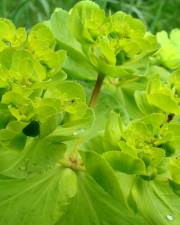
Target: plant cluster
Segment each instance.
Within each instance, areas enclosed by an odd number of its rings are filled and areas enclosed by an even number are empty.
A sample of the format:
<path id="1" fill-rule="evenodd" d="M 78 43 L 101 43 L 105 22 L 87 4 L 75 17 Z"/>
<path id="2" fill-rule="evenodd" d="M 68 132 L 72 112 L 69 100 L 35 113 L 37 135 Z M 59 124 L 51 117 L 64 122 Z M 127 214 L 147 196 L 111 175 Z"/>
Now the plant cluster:
<path id="1" fill-rule="evenodd" d="M 143 22 L 120 11 L 114 14 L 106 13 L 96 3 L 86 0 L 78 3 L 68 12 L 60 8 L 56 9 L 49 20 L 35 25 L 28 32 L 23 28 L 18 28 L 9 20 L 0 18 L 0 225 L 170 225 L 179 225 L 180 219 L 180 64 L 180 29 L 173 29 L 170 34 L 163 31 L 154 35 L 148 32 Z"/>

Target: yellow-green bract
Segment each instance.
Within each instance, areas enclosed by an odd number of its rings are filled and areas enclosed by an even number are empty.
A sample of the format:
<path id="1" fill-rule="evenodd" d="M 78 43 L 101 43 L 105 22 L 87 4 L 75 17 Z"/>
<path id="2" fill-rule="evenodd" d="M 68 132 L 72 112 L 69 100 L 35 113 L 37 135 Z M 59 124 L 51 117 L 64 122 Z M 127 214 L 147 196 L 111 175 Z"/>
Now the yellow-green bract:
<path id="1" fill-rule="evenodd" d="M 136 19 L 122 12 L 118 12 L 113 15 L 106 15 L 104 11 L 96 4 L 90 1 L 81 1 L 72 8 L 69 13 L 61 9 L 56 10 L 53 14 L 50 21 L 50 28 L 62 47 L 69 50 L 69 60 L 77 64 L 78 59 L 80 54 L 94 69 L 96 71 L 103 76 L 109 76 L 118 77 L 126 79 L 129 79 L 129 76 L 133 77 L 142 75 L 142 74 L 148 65 L 148 55 L 154 52 L 158 46 L 155 36 L 146 31 L 145 25 L 138 19 Z M 82 79 L 91 79 L 86 71 Z M 67 61 L 67 65 L 74 71 L 74 69 Z M 80 69 L 84 66 L 81 64 Z"/>

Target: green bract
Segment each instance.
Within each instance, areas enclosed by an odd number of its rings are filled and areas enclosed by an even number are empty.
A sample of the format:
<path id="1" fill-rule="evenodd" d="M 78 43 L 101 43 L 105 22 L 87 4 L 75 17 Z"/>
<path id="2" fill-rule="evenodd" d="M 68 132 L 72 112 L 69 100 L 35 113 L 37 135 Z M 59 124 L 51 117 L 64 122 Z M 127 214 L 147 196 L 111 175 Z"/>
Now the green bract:
<path id="1" fill-rule="evenodd" d="M 180 126 L 179 122 L 173 122 L 167 123 L 165 115 L 161 113 L 154 113 L 131 122 L 127 125 L 125 125 L 119 115 L 115 112 L 111 112 L 103 135 L 99 136 L 99 138 L 94 138 L 86 145 L 89 150 L 100 152 L 99 147 L 100 147 L 99 142 L 101 142 L 101 153 L 115 171 L 119 179 L 119 184 L 127 203 L 134 211 L 144 217 L 148 224 L 168 224 L 168 220 L 169 216 L 178 220 L 180 219 L 180 209 L 176 194 L 179 194 L 179 155 L 176 159 L 174 156 L 179 154 L 179 146 Z M 173 134 L 176 128 L 176 136 Z M 159 214 L 156 214 L 157 210 Z"/>
<path id="2" fill-rule="evenodd" d="M 156 73 L 155 77 L 154 75 L 150 78 L 148 82 L 146 91 L 136 91 L 135 96 L 137 104 L 143 113 L 149 113 L 154 111 L 158 111 L 158 109 L 168 113 L 171 113 L 179 115 L 180 113 L 180 108 L 179 104 L 180 100 L 179 89 L 179 84 L 178 79 L 179 71 L 176 71 L 171 74 L 170 74 L 168 79 L 166 81 L 162 81 L 158 75 Z"/>
<path id="3" fill-rule="evenodd" d="M 166 173 L 166 166 L 164 172 L 162 165 L 167 161 L 166 158 L 174 154 L 178 150 L 174 143 L 176 141 L 178 141 L 179 133 L 175 139 L 173 131 L 175 125 L 178 133 L 179 131 L 179 123 L 173 123 L 168 124 L 164 115 L 160 113 L 154 113 L 140 119 L 133 121 L 126 126 L 122 121 L 118 114 L 112 111 L 106 126 L 104 134 L 101 138 L 103 154 L 112 162 L 114 166 L 118 168 L 122 172 L 130 174 L 134 174 L 142 175 L 142 179 L 153 179 L 160 173 Z M 88 147 L 90 149 L 93 143 L 89 142 Z"/>
<path id="4" fill-rule="evenodd" d="M 163 65 L 169 69 L 175 69 L 179 68 L 180 62 L 180 29 L 176 29 L 172 30 L 169 36 L 169 38 L 167 32 L 163 31 L 157 33 L 157 40 L 159 43 L 161 47 L 157 53 L 157 60 Z"/>
<path id="5" fill-rule="evenodd" d="M 170 40 L 164 32 L 154 35 L 148 32 L 143 22 L 120 11 L 113 14 L 104 12 L 98 5 L 91 1 L 79 1 L 69 12 L 62 9 L 56 9 L 49 20 L 35 25 L 28 32 L 23 28 L 17 28 L 9 19 L 0 19 L 0 225 L 171 225 L 179 225 L 180 219 L 180 84 L 180 74 L 178 59 L 179 29 L 173 30 L 170 35 Z"/>
<path id="6" fill-rule="evenodd" d="M 128 75 L 135 76 L 143 75 L 144 70 L 147 68 L 148 64 L 147 56 L 158 48 L 155 37 L 146 31 L 144 24 L 139 20 L 131 17 L 122 12 L 118 12 L 113 15 L 109 14 L 107 17 L 104 11 L 96 4 L 90 1 L 81 1 L 72 8 L 69 15 L 60 9 L 55 11 L 50 21 L 50 28 L 60 42 L 61 46 L 66 49 L 73 47 L 76 52 L 71 56 L 72 48 L 70 52 L 71 60 L 77 60 L 79 52 L 84 56 L 97 72 L 103 76 L 128 77 L 125 79 L 129 79 Z M 61 18 L 65 16 L 63 23 L 66 17 L 65 27 L 67 26 L 65 34 L 70 36 L 66 41 L 56 29 L 65 29 L 64 24 L 61 26 Z M 90 77 L 84 77 L 84 79 L 88 79 Z"/>
<path id="7" fill-rule="evenodd" d="M 75 38 L 82 44 L 82 48 L 89 59 L 92 65 L 98 70 L 100 74 L 104 75 L 113 76 L 120 76 L 127 75 L 134 72 L 131 68 L 132 64 L 137 65 L 144 56 L 149 52 L 154 52 L 156 45 L 151 46 L 148 42 L 153 41 L 153 36 L 150 34 L 145 34 L 146 30 L 144 24 L 140 20 L 132 18 L 132 17 L 122 12 L 118 12 L 113 15 L 106 16 L 102 9 L 99 8 L 96 4 L 89 1 L 83 1 L 75 6 L 70 13 L 70 29 Z"/>
<path id="8" fill-rule="evenodd" d="M 1 77 L 0 81 L 1 93 L 1 107 L 7 112 L 5 118 L 1 118 L 2 131 L 5 132 L 7 125 L 12 122 L 17 121 L 24 123 L 24 127 L 33 121 L 37 121 L 40 126 L 40 134 L 42 136 L 51 132 L 60 124 L 64 123 L 65 124 L 70 120 L 75 121 L 82 118 L 86 114 L 87 108 L 85 100 L 85 94 L 80 85 L 72 81 L 64 81 L 66 74 L 60 69 L 65 59 L 65 52 L 62 50 L 54 50 L 55 48 L 56 42 L 49 29 L 44 24 L 39 24 L 34 26 L 28 35 L 25 43 L 24 44 L 24 48 L 8 46 L 0 52 L 0 65 Z M 77 107 L 80 107 L 81 106 L 82 110 L 78 112 L 79 117 L 77 114 Z M 68 115 L 68 119 L 64 119 L 67 117 Z"/>
<path id="9" fill-rule="evenodd" d="M 0 18 L 0 51 L 4 49 L 9 46 L 18 47 L 22 46 L 26 40 L 27 34 L 24 28 L 20 28 L 16 29 L 15 25 L 9 20 L 4 18 Z"/>

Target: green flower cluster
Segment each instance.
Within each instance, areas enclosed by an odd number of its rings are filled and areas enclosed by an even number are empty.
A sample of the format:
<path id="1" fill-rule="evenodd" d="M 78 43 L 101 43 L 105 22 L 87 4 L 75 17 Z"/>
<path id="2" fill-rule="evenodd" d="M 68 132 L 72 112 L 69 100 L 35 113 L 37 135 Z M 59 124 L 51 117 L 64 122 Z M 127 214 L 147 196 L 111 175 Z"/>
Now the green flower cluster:
<path id="1" fill-rule="evenodd" d="M 27 31 L 23 28 L 16 28 L 12 22 L 6 19 L 0 19 L 0 225 L 170 225 L 179 225 L 180 217 L 180 83 L 179 48 L 179 29 L 172 30 L 169 39 L 167 33 L 163 31 L 155 35 L 148 32 L 142 22 L 122 12 L 106 14 L 98 5 L 91 1 L 87 0 L 78 2 L 69 12 L 62 9 L 56 9 L 49 21 L 37 24 Z M 97 82 L 93 88 L 93 80 Z M 86 99 L 90 99 L 89 106 Z"/>

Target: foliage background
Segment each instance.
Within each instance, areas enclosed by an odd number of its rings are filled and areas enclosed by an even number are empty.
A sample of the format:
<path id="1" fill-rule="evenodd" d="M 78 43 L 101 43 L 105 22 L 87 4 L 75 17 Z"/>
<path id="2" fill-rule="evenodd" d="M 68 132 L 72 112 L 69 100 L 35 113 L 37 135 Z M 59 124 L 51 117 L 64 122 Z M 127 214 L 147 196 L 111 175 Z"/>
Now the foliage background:
<path id="1" fill-rule="evenodd" d="M 172 29 L 180 26 L 180 0 L 96 0 L 94 1 L 103 7 L 107 12 L 110 10 L 114 12 L 118 10 L 122 10 L 142 19 L 146 23 L 148 27 L 152 32 L 156 32 L 164 29 L 168 31 Z M 0 17 L 4 17 L 12 19 L 17 26 L 24 26 L 28 28 L 39 21 L 48 19 L 51 14 L 56 7 L 61 7 L 65 9 L 71 8 L 74 4 L 78 2 L 77 0 L 0 0 Z"/>

